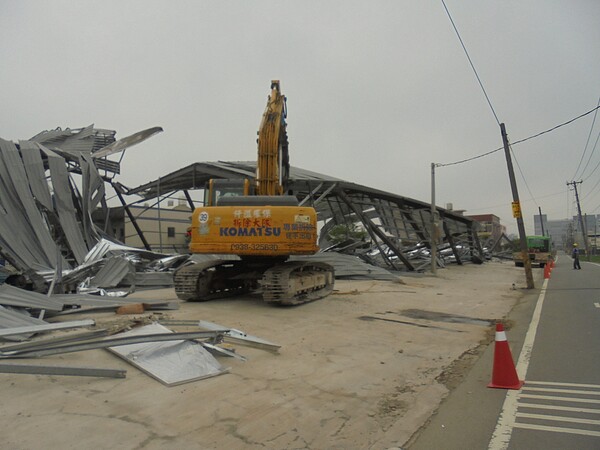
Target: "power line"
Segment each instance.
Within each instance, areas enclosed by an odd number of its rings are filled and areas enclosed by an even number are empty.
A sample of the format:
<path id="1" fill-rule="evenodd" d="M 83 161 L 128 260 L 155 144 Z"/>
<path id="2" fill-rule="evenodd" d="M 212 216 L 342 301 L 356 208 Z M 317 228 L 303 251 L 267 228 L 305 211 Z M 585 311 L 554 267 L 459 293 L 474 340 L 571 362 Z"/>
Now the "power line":
<path id="1" fill-rule="evenodd" d="M 583 179 L 585 180 L 589 179 L 595 172 L 600 164 L 600 161 L 594 168 L 590 174 L 586 177 Z M 600 138 L 600 131 L 596 140 L 594 146 L 592 150 L 592 155 L 595 150 L 597 146 L 598 142 Z M 581 173 L 585 172 L 585 168 L 584 171 Z M 589 165 L 589 161 L 588 159 L 588 163 Z M 587 169 L 587 165 L 586 163 L 586 167 Z"/>
<path id="2" fill-rule="evenodd" d="M 527 141 L 560 128 L 588 115 L 597 110 L 600 109 L 600 105 L 591 110 L 576 117 L 565 122 L 526 138 L 514 142 L 510 145 L 516 145 Z M 439 163 L 435 165 L 438 167 L 442 167 L 455 165 L 464 163 L 469 162 L 476 159 L 484 157 L 504 149 L 500 147 L 498 148 L 476 156 L 462 160 L 450 163 Z"/>
<path id="3" fill-rule="evenodd" d="M 532 193 L 529 187 L 526 179 L 512 149 L 512 146 L 509 146 L 510 151 L 519 171 L 532 200 L 533 200 L 534 204 L 539 207 L 538 203 Z"/>
<path id="4" fill-rule="evenodd" d="M 460 42 L 463 49 L 466 55 L 470 65 L 484 94 L 485 97 L 498 125 L 500 125 L 500 122 L 491 102 L 487 93 L 480 78 L 470 57 L 465 45 L 455 24 L 445 3 L 444 0 L 441 0 L 442 3 L 450 21 Z"/>
<path id="5" fill-rule="evenodd" d="M 595 123 L 597 115 L 597 110 L 596 110 L 590 129 L 583 153 L 580 160 L 575 173 L 572 179 L 575 179 L 576 177 L 587 150 L 591 136 Z M 595 149 L 595 147 L 594 147 L 582 172 L 582 176 L 590 161 Z M 600 108 L 600 97 L 598 101 L 598 105 Z"/>
<path id="6" fill-rule="evenodd" d="M 588 191 L 588 192 L 582 199 L 582 200 L 586 200 L 591 194 L 596 193 L 596 189 L 600 184 L 600 178 L 596 183 L 592 188 L 592 189 Z M 585 181 L 584 179 L 583 181 Z M 587 178 L 586 179 L 587 181 Z"/>
<path id="7" fill-rule="evenodd" d="M 487 205 L 476 208 L 468 208 L 470 212 L 471 211 L 486 211 L 495 208 L 505 207 L 507 206 L 506 202 L 504 203 L 491 205 Z M 538 197 L 538 199 L 541 199 L 550 197 L 554 197 L 560 195 L 564 195 L 564 189 L 563 191 Z M 531 201 L 535 201 L 535 199 L 526 199 L 522 201 L 522 203 L 526 203 Z"/>

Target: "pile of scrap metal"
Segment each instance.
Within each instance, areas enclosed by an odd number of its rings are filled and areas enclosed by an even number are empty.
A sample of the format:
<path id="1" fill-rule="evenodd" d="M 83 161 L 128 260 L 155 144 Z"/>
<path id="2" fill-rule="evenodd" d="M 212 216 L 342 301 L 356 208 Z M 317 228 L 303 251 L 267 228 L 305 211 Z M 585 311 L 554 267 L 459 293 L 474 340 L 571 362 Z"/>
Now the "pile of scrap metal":
<path id="1" fill-rule="evenodd" d="M 495 241 L 490 238 L 485 244 L 485 248 L 488 249 L 491 256 L 500 259 L 509 260 L 513 261 L 513 253 L 518 246 L 518 239 L 516 242 L 511 239 L 503 232 Z"/>
<path id="2" fill-rule="evenodd" d="M 384 244 L 380 243 L 376 243 L 365 247 L 364 243 L 356 242 L 355 245 L 347 244 L 346 248 L 339 248 L 337 247 L 326 250 L 351 254 L 360 257 L 361 259 L 374 266 L 386 267 L 386 263 L 391 262 L 392 264 L 403 265 L 396 254 Z M 437 250 L 437 265 L 442 268 L 449 264 L 455 263 L 472 262 L 480 265 L 482 261 L 478 253 L 473 253 L 471 245 L 464 245 L 459 239 L 452 245 L 445 243 L 438 245 Z M 412 245 L 398 245 L 397 247 L 402 249 L 402 254 L 405 259 L 411 263 L 414 271 L 423 271 L 428 269 L 431 265 L 431 252 L 428 243 L 422 242 Z M 485 259 L 489 259 L 489 254 L 484 247 L 482 253 Z"/>
<path id="3" fill-rule="evenodd" d="M 115 329 L 95 327 L 95 320 L 60 321 L 56 320 L 66 306 L 59 297 L 44 298 L 41 294 L 23 290 L 4 284 L 0 291 L 0 320 L 0 340 L 21 341 L 25 342 L 0 345 L 0 360 L 36 358 L 97 349 L 106 349 L 167 386 L 176 385 L 222 374 L 228 372 L 213 356 L 232 356 L 245 361 L 246 358 L 220 345 L 226 342 L 251 346 L 274 352 L 280 350 L 278 345 L 233 329 L 202 321 L 166 321 L 169 325 L 195 327 L 192 331 L 174 332 L 155 320 L 143 317 L 125 323 Z M 0 363 L 0 373 L 16 373 L 124 378 L 126 370 L 117 369 L 65 366 L 62 360 L 60 365 Z M 63 334 L 49 338 L 31 339 L 34 334 L 92 326 L 88 331 Z M 151 322 L 124 332 L 124 328 L 145 320 Z M 148 307 L 161 307 L 160 302 L 152 302 Z M 110 303 L 123 304 L 123 300 L 110 299 Z M 47 313 L 53 322 L 40 319 Z"/>
<path id="4" fill-rule="evenodd" d="M 43 293 L 96 292 L 102 294 L 125 294 L 144 285 L 152 287 L 173 285 L 170 270 L 184 261 L 184 256 L 173 257 L 126 247 L 108 237 L 93 223 L 91 213 L 97 208 L 107 208 L 104 184 L 120 172 L 120 161 L 109 160 L 107 156 L 119 153 L 122 160 L 124 150 L 162 131 L 160 127 L 150 128 L 117 141 L 114 131 L 95 128 L 91 125 L 85 128 L 45 131 L 29 139 L 15 143 L 0 139 L 0 257 L 8 263 L 1 272 L 2 278 L 9 284 Z"/>

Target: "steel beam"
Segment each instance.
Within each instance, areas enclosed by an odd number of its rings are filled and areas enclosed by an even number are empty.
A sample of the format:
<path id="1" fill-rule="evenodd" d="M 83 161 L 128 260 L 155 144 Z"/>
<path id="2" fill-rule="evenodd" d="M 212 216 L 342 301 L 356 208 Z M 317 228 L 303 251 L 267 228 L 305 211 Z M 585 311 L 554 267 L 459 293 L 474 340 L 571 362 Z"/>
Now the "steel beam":
<path id="1" fill-rule="evenodd" d="M 361 212 L 342 190 L 338 190 L 337 194 L 354 212 L 372 232 L 376 234 L 396 255 L 405 265 L 409 270 L 414 271 L 414 267 L 407 258 L 403 255 L 401 251 L 390 238 L 383 233 L 366 215 Z"/>
<path id="2" fill-rule="evenodd" d="M 93 341 L 65 345 L 53 346 L 48 346 L 47 348 L 33 351 L 0 351 L 0 359 L 37 357 L 95 349 L 142 343 L 184 340 L 203 339 L 217 339 L 222 338 L 223 334 L 212 331 L 197 331 L 195 332 L 163 333 L 122 337 L 114 337 Z"/>
<path id="3" fill-rule="evenodd" d="M 0 373 L 30 374 L 35 375 L 55 375 L 78 376 L 103 377 L 114 378 L 126 378 L 126 370 L 118 369 L 90 368 L 58 366 L 29 365 L 19 364 L 10 364 L 0 363 Z"/>

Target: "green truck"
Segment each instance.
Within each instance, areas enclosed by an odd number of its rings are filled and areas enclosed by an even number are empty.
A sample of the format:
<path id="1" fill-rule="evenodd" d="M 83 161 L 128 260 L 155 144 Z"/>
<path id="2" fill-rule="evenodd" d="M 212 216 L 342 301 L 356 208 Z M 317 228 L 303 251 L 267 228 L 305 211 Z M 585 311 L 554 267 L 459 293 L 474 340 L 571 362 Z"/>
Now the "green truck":
<path id="1" fill-rule="evenodd" d="M 546 236 L 534 236 L 526 236 L 529 260 L 530 259 L 532 266 L 537 265 L 542 268 L 553 260 L 555 255 L 555 252 L 552 247 L 552 243 L 550 237 Z M 513 258 L 515 266 L 522 267 L 524 266 L 522 252 L 518 251 L 513 253 Z"/>

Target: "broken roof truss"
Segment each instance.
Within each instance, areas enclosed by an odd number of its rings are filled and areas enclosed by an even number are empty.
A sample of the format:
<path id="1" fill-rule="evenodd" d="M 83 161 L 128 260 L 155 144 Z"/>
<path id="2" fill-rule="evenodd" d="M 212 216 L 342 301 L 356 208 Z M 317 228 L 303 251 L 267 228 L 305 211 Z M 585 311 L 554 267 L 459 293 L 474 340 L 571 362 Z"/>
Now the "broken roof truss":
<path id="1" fill-rule="evenodd" d="M 307 170 L 292 167 L 286 189 L 294 194 L 302 204 L 313 206 L 317 210 L 319 220 L 323 225 L 318 242 L 322 249 L 335 248 L 330 240 L 328 231 L 334 226 L 359 224 L 368 234 L 370 245 L 360 247 L 361 242 L 345 250 L 339 248 L 335 250 L 356 254 L 369 262 L 382 264 L 392 269 L 421 270 L 430 263 L 429 250 L 433 241 L 431 237 L 431 206 L 423 202 L 356 184 Z M 126 189 L 122 186 L 117 186 L 123 194 L 141 196 L 143 201 L 163 197 L 170 197 L 180 191 L 184 193 L 191 208 L 195 206 L 189 194 L 189 190 L 203 189 L 210 178 L 243 178 L 254 179 L 256 162 L 219 162 L 195 163 L 151 182 L 133 189 Z M 477 222 L 452 211 L 437 207 L 440 229 L 438 265 L 442 266 L 449 261 L 461 264 L 465 261 L 482 262 L 484 258 L 483 250 L 477 236 Z"/>

